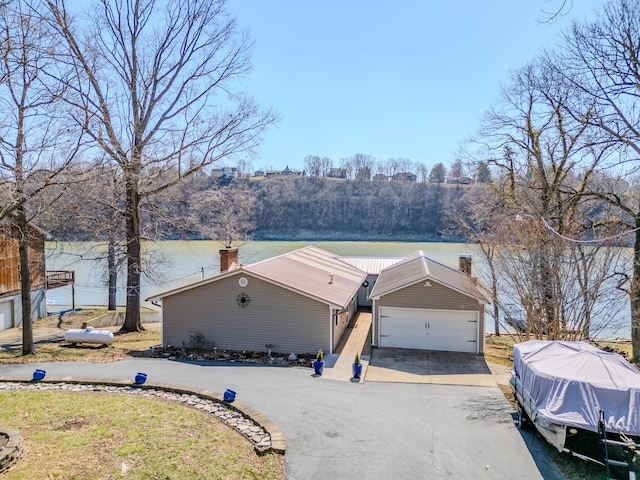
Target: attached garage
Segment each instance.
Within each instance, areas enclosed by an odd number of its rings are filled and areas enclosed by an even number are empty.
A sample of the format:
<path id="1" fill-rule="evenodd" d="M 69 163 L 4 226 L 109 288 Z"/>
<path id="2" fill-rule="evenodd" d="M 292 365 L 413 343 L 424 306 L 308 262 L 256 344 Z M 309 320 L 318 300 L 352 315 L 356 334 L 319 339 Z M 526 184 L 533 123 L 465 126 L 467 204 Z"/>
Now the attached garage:
<path id="1" fill-rule="evenodd" d="M 380 347 L 388 347 L 433 350 L 439 350 L 472 353 L 477 353 L 479 315 L 478 311 L 437 310 L 431 309 L 413 309 L 389 307 L 380 307 Z"/>
<path id="2" fill-rule="evenodd" d="M 371 293 L 373 318 L 372 345 L 381 348 L 387 347 L 460 352 L 480 354 L 484 353 L 484 311 L 487 301 L 477 282 L 470 274 L 470 258 L 466 255 L 458 268 L 428 256 L 422 252 L 418 252 L 382 270 Z"/>

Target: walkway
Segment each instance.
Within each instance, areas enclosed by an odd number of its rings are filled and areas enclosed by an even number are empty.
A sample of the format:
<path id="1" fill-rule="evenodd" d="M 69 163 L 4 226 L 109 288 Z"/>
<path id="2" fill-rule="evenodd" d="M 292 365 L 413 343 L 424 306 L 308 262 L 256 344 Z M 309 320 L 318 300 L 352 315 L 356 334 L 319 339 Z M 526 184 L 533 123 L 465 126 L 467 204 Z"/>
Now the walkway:
<path id="1" fill-rule="evenodd" d="M 362 383 L 364 381 L 369 363 L 371 352 L 370 332 L 372 323 L 372 316 L 371 312 L 359 311 L 352 320 L 348 326 L 334 354 L 325 357 L 325 367 L 322 377 L 326 379 L 348 381 L 355 383 Z M 363 367 L 360 379 L 352 378 L 352 365 L 356 354 L 360 355 L 361 361 Z"/>

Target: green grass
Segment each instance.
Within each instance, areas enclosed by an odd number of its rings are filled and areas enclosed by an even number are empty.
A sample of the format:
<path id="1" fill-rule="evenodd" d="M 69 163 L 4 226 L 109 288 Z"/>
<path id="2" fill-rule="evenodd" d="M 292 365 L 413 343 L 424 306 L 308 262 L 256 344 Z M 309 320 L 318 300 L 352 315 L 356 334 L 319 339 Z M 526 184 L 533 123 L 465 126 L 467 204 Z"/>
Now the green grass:
<path id="1" fill-rule="evenodd" d="M 3 476 L 3 480 L 59 479 L 80 480 L 126 479 L 133 480 L 151 479 L 192 480 L 229 479 L 284 479 L 283 456 L 275 454 L 258 456 L 248 440 L 210 415 L 167 401 L 107 393 L 9 391 L 0 393 L 0 425 L 19 430 L 23 436 L 26 454 L 18 463 Z"/>

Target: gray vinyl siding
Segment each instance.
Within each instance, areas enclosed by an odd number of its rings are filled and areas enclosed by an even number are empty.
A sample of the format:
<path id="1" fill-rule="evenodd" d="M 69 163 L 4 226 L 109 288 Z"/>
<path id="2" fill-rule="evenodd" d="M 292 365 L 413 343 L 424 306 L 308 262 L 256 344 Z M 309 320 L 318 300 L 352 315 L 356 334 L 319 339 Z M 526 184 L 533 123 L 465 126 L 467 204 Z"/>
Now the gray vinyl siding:
<path id="1" fill-rule="evenodd" d="M 328 305 L 247 275 L 248 283 L 247 287 L 240 287 L 237 280 L 244 275 L 238 274 L 163 298 L 163 345 L 188 346 L 193 335 L 202 334 L 208 345 L 214 344 L 219 350 L 267 351 L 267 344 L 273 345 L 272 351 L 280 353 L 315 353 L 320 348 L 329 353 L 331 312 Z M 250 304 L 244 308 L 239 307 L 235 298 L 244 291 L 250 298 Z"/>
<path id="2" fill-rule="evenodd" d="M 475 299 L 430 280 L 431 287 L 425 287 L 425 282 L 420 282 L 397 291 L 383 296 L 375 302 L 375 308 L 373 312 L 375 325 L 375 332 L 379 332 L 380 325 L 378 316 L 380 307 L 395 307 L 446 310 L 477 310 L 479 314 L 479 353 L 484 353 L 484 334 L 485 330 L 484 305 Z"/>

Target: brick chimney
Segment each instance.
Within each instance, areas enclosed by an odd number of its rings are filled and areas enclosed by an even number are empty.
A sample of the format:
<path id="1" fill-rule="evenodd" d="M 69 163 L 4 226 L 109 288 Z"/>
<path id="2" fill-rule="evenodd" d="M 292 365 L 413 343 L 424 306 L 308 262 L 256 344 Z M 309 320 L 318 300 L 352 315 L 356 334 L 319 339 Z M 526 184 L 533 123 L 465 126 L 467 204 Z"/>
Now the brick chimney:
<path id="1" fill-rule="evenodd" d="M 468 254 L 462 254 L 460 255 L 459 256 L 459 270 L 464 273 L 470 276 L 471 276 L 472 272 L 472 256 Z"/>
<path id="2" fill-rule="evenodd" d="M 220 258 L 220 269 L 221 273 L 227 271 L 234 265 L 238 265 L 238 247 L 227 247 L 219 250 Z"/>

